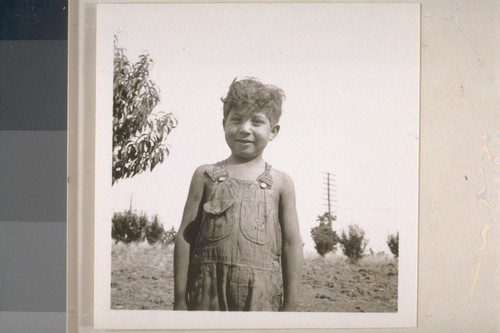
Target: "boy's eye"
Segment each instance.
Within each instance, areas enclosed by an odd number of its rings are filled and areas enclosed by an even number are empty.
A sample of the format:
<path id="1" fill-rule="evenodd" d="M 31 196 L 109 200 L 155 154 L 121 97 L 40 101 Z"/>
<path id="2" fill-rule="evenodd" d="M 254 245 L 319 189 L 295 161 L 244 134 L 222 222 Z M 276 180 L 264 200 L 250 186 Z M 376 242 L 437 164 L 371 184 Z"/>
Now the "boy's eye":
<path id="1" fill-rule="evenodd" d="M 266 122 L 266 120 L 264 118 L 260 117 L 256 117 L 252 119 L 252 122 L 255 124 L 265 124 Z"/>

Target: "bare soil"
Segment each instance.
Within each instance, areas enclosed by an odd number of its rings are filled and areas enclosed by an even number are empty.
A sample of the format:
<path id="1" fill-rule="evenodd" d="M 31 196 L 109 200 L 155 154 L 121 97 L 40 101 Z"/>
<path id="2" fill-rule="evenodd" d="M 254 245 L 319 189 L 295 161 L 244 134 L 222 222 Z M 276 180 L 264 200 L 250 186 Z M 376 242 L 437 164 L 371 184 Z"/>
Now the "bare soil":
<path id="1" fill-rule="evenodd" d="M 311 312 L 397 312 L 398 261 L 386 256 L 377 258 L 371 257 L 364 258 L 357 264 L 348 264 L 345 257 L 329 255 L 322 259 L 319 255 L 305 257 L 298 311 Z M 112 246 L 111 308 L 132 310 L 145 309 L 171 310 L 173 302 L 173 251 L 172 247 L 151 246 L 147 244 L 133 244 L 128 246 L 119 243 Z"/>
<path id="2" fill-rule="evenodd" d="M 154 310 L 152 309 L 171 310 L 173 307 L 173 292 L 174 288 L 173 267 L 173 252 L 172 247 L 164 248 L 160 246 L 151 246 L 146 243 L 126 245 L 119 243 L 113 244 L 112 253 L 111 300 L 111 309 L 121 309 L 136 310 L 143 309 Z"/>
<path id="3" fill-rule="evenodd" d="M 358 264 L 348 264 L 345 258 L 332 256 L 324 258 L 319 257 L 306 259 L 304 265 L 301 289 L 301 297 L 299 301 L 299 311 L 316 312 L 397 312 L 398 288 L 398 268 L 396 260 L 387 258 L 375 258 L 371 257 L 362 259 Z"/>

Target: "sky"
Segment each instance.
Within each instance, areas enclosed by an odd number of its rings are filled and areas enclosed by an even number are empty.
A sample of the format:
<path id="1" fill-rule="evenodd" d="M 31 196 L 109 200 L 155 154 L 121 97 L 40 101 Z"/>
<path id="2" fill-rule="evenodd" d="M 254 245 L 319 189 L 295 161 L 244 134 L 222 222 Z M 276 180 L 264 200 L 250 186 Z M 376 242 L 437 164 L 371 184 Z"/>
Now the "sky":
<path id="1" fill-rule="evenodd" d="M 224 160 L 230 153 L 224 140 L 221 97 L 225 96 L 232 79 L 251 76 L 284 89 L 286 96 L 279 135 L 264 152 L 264 159 L 274 167 L 289 174 L 294 180 L 301 234 L 306 252 L 315 252 L 309 230 L 318 224 L 317 217 L 328 210 L 325 203 L 324 172 L 335 174 L 336 195 L 334 231 L 342 232 L 350 224 L 357 224 L 364 230 L 369 241 L 367 249 L 389 252 L 386 242 L 388 235 L 398 231 L 411 244 L 416 237 L 418 194 L 419 101 L 419 32 L 418 17 L 403 7 L 368 6 L 320 4 L 183 4 L 168 5 L 143 7 L 139 11 L 130 6 L 121 6 L 106 14 L 98 39 L 98 87 L 103 90 L 98 102 L 105 100 L 102 117 L 112 117 L 109 101 L 112 94 L 112 58 L 113 34 L 118 37 L 119 45 L 126 48 L 129 60 L 135 61 L 140 54 L 148 53 L 154 62 L 150 77 L 160 89 L 161 104 L 154 110 L 172 112 L 179 122 L 168 138 L 170 156 L 152 172 L 146 172 L 130 179 L 120 180 L 113 186 L 98 180 L 97 215 L 101 208 L 108 213 L 128 209 L 132 197 L 133 208 L 151 215 L 157 214 L 164 227 L 179 227 L 192 173 L 198 165 Z M 111 127 L 98 122 L 97 166 L 111 169 L 109 140 L 100 140 L 99 132 L 110 136 Z"/>

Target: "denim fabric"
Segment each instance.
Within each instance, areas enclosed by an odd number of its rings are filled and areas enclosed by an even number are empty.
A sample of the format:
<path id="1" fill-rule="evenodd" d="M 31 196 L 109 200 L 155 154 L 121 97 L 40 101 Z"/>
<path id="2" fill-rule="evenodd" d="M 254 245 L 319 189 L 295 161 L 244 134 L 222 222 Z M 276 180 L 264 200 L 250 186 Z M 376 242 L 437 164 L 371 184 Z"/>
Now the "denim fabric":
<path id="1" fill-rule="evenodd" d="M 188 282 L 188 309 L 194 310 L 251 311 L 278 311 L 281 306 L 283 295 L 281 267 L 281 232 L 272 192 L 273 180 L 270 172 L 271 167 L 266 164 L 266 170 L 254 181 L 240 180 L 229 177 L 224 163 L 218 162 L 208 175 L 212 180 L 206 200 L 203 204 L 203 214 L 201 227 L 193 247 L 190 262 Z"/>

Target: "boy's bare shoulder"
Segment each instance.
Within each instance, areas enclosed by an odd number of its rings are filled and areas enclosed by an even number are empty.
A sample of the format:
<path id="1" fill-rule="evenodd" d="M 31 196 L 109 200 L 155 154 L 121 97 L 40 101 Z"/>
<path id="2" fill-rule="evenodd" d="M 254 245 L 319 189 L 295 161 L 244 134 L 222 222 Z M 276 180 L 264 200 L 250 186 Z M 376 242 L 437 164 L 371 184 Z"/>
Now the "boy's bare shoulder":
<path id="1" fill-rule="evenodd" d="M 275 184 L 280 191 L 293 191 L 294 189 L 293 179 L 286 173 L 277 169 L 273 167 L 271 170 L 271 174 L 275 183 Z"/>
<path id="2" fill-rule="evenodd" d="M 209 178 L 211 178 L 209 176 L 213 169 L 213 164 L 203 164 L 196 168 L 193 175 L 193 180 L 200 181 L 204 181 Z"/>
<path id="3" fill-rule="evenodd" d="M 204 164 L 196 168 L 195 173 L 194 171 L 195 175 L 201 174 L 199 175 L 204 174 L 213 170 L 213 164 Z"/>

